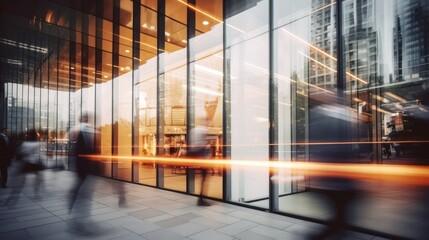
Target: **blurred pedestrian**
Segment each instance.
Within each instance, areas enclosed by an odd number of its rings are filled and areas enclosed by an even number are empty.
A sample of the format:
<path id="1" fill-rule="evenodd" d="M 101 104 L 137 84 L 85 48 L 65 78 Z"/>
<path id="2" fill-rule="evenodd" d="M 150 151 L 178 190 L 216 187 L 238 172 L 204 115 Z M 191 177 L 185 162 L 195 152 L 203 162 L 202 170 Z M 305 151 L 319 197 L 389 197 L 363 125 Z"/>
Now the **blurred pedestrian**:
<path id="1" fill-rule="evenodd" d="M 22 190 L 26 185 L 27 174 L 35 174 L 35 179 L 31 186 L 34 186 L 34 191 L 36 195 L 39 194 L 39 189 L 43 182 L 43 175 L 39 172 L 44 169 L 44 164 L 46 161 L 46 154 L 41 151 L 41 145 L 42 143 L 38 141 L 38 132 L 34 129 L 29 129 L 26 134 L 24 141 L 17 147 L 16 156 L 16 160 L 14 166 L 15 171 L 12 177 L 13 181 L 14 179 L 13 189 L 10 193 L 4 204 L 13 205 L 17 202 L 21 194 Z"/>
<path id="2" fill-rule="evenodd" d="M 208 130 L 208 120 L 205 118 L 205 122 L 201 125 L 195 127 L 190 130 L 189 137 L 189 142 L 190 144 L 188 152 L 187 150 L 187 155 L 192 158 L 196 158 L 203 159 L 210 158 L 211 155 L 210 150 L 210 146 L 207 138 Z M 210 203 L 204 200 L 203 197 L 207 191 L 208 187 L 206 181 L 208 168 L 204 166 L 201 169 L 201 189 L 199 197 L 196 205 L 203 206 L 210 206 Z"/>
<path id="3" fill-rule="evenodd" d="M 46 155 L 41 152 L 41 142 L 38 141 L 39 136 L 35 129 L 31 129 L 27 131 L 25 140 L 19 147 L 17 153 L 19 156 L 21 173 L 27 174 L 28 173 L 33 173 L 36 175 L 35 182 L 35 192 L 38 193 L 40 185 L 43 181 L 43 176 L 39 172 L 45 168 L 46 159 Z M 24 185 L 25 181 L 25 175 L 24 177 L 24 181 L 22 185 Z"/>
<path id="4" fill-rule="evenodd" d="M 89 124 L 89 113 L 82 113 L 80 120 L 80 125 L 69 135 L 73 138 L 74 137 L 76 141 L 75 144 L 74 154 L 75 160 L 75 166 L 77 177 L 75 183 L 70 192 L 69 201 L 69 213 L 71 213 L 74 203 L 78 195 L 79 191 L 87 176 L 91 166 L 89 158 L 83 155 L 90 155 L 96 153 L 95 142 L 95 136 L 96 132 L 92 125 Z"/>
<path id="5" fill-rule="evenodd" d="M 8 167 L 10 164 L 12 156 L 12 147 L 8 137 L 6 128 L 3 128 L 0 134 L 0 163 L 1 183 L 1 187 L 5 189 L 8 178 Z"/>

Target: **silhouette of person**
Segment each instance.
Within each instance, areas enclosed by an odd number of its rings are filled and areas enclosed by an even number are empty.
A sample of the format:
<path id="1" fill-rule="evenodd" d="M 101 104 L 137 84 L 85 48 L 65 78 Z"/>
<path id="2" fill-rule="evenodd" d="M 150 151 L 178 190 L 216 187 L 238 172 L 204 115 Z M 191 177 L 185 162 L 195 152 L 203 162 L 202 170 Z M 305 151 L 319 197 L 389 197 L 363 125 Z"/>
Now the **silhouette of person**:
<path id="1" fill-rule="evenodd" d="M 353 123 L 359 121 L 354 116 L 352 111 L 347 106 L 343 97 L 339 94 L 321 94 L 313 97 L 310 101 L 309 116 L 310 116 L 309 137 L 311 142 L 321 143 L 309 147 L 309 157 L 311 162 L 320 162 L 334 165 L 339 164 L 355 163 L 353 145 L 347 144 L 338 145 L 336 144 L 322 144 L 327 143 L 350 142 L 354 133 L 350 130 Z M 359 182 L 351 176 L 346 176 L 332 170 L 323 170 L 323 172 L 310 172 L 309 190 L 320 194 L 325 197 L 333 212 L 333 215 L 326 228 L 316 235 L 311 239 L 325 239 L 335 235 L 342 231 L 351 220 L 353 216 L 349 212 L 353 202 L 358 197 L 359 189 Z"/>
<path id="2" fill-rule="evenodd" d="M 4 127 L 1 132 L 0 135 L 0 163 L 1 183 L 1 187 L 5 189 L 8 178 L 8 167 L 10 163 L 12 156 L 12 148 L 11 143 L 7 135 L 7 131 Z"/>
<path id="3" fill-rule="evenodd" d="M 205 124 L 197 126 L 191 129 L 189 135 L 189 139 L 190 145 L 187 154 L 189 157 L 198 158 L 207 158 L 211 157 L 209 144 L 207 139 L 208 127 L 208 121 L 206 118 Z M 206 167 L 201 167 L 201 178 L 202 176 L 201 184 L 201 189 L 199 197 L 196 205 L 203 206 L 211 206 L 208 202 L 203 199 L 203 197 L 208 189 L 206 185 L 207 185 L 206 181 L 208 168 Z"/>
<path id="4" fill-rule="evenodd" d="M 26 140 L 21 144 L 18 150 L 18 154 L 20 155 L 21 165 L 21 173 L 32 173 L 36 174 L 36 178 L 35 189 L 36 193 L 38 192 L 40 184 L 43 182 L 43 178 L 39 171 L 44 169 L 44 164 L 46 161 L 46 155 L 40 152 L 41 142 L 38 141 L 38 134 L 35 129 L 29 129 L 26 136 Z M 24 178 L 24 184 L 25 182 L 25 176 Z"/>
<path id="5" fill-rule="evenodd" d="M 25 136 L 25 140 L 21 143 L 17 149 L 16 158 L 16 164 L 15 173 L 13 174 L 13 178 L 15 183 L 12 191 L 7 199 L 4 204 L 10 204 L 14 205 L 18 199 L 23 188 L 25 187 L 27 175 L 29 173 L 35 174 L 34 191 L 37 195 L 39 193 L 39 189 L 43 181 L 43 176 L 39 172 L 44 169 L 44 162 L 46 162 L 46 155 L 41 152 L 41 145 L 42 143 L 38 141 L 38 134 L 35 129 L 31 129 L 27 131 Z"/>
<path id="6" fill-rule="evenodd" d="M 90 161 L 85 155 L 95 154 L 95 144 L 94 140 L 96 132 L 94 128 L 89 124 L 89 113 L 82 113 L 80 120 L 80 126 L 69 135 L 76 140 L 74 153 L 75 161 L 75 165 L 77 177 L 75 183 L 70 192 L 69 203 L 69 213 L 71 213 L 74 203 L 78 195 L 79 191 L 87 176 L 90 170 Z"/>

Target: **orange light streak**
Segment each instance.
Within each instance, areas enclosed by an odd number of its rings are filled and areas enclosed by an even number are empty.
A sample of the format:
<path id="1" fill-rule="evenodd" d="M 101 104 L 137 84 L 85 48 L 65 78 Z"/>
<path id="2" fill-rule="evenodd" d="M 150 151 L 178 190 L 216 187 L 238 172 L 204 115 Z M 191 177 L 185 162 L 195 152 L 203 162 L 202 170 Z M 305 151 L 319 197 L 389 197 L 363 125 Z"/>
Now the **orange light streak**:
<path id="1" fill-rule="evenodd" d="M 340 176 L 365 180 L 388 180 L 399 181 L 405 183 L 425 185 L 429 185 L 429 166 L 415 166 L 393 165 L 360 164 L 352 163 L 329 163 L 307 162 L 297 162 L 269 161 L 237 159 L 229 160 L 231 159 L 205 159 L 183 158 L 152 157 L 134 156 L 120 156 L 98 155 L 81 155 L 93 160 L 110 160 L 133 161 L 143 161 L 165 165 L 169 165 L 195 167 L 249 167 L 264 168 L 273 170 L 278 169 L 284 169 L 303 170 L 310 175 L 335 176 Z"/>
<path id="2" fill-rule="evenodd" d="M 386 92 L 384 93 L 387 97 L 388 96 L 398 101 L 404 103 L 408 101 L 406 100 L 405 99 L 398 96 L 390 92 Z"/>
<path id="3" fill-rule="evenodd" d="M 223 23 L 223 21 L 213 16 L 212 15 L 201 10 L 196 7 L 181 0 L 178 0 L 178 2 L 179 2 L 198 12 L 216 21 L 220 23 Z"/>

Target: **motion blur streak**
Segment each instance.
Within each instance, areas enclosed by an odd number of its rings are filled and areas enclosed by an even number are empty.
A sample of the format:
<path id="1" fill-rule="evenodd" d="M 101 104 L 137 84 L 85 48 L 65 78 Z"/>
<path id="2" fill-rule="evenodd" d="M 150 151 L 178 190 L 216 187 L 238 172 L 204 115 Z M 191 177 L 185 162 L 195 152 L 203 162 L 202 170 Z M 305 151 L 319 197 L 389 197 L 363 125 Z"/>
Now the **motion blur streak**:
<path id="1" fill-rule="evenodd" d="M 304 171 L 307 175 L 326 176 L 338 176 L 356 179 L 367 180 L 382 180 L 397 181 L 406 184 L 429 185 L 429 166 L 415 166 L 393 165 L 360 164 L 352 163 L 329 163 L 307 162 L 292 162 L 270 161 L 240 160 L 199 159 L 187 158 L 152 157 L 130 156 L 89 155 L 84 155 L 92 160 L 103 160 L 132 161 L 144 161 L 158 164 L 169 165 L 177 165 L 190 167 L 199 166 L 209 167 L 220 166 L 227 168 L 234 166 L 241 167 L 261 167 L 273 169 L 291 169 Z"/>

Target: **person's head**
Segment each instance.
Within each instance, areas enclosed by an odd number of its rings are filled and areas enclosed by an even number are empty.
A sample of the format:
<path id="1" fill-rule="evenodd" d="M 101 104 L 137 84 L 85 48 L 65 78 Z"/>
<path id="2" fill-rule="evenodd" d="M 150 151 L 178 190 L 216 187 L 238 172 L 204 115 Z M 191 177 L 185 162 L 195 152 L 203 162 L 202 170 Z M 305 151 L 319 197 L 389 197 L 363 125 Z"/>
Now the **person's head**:
<path id="1" fill-rule="evenodd" d="M 31 141 L 37 141 L 38 139 L 38 134 L 36 130 L 34 129 L 29 129 L 27 132 L 26 136 L 26 140 Z"/>
<path id="2" fill-rule="evenodd" d="M 83 112 L 80 117 L 79 121 L 81 122 L 79 123 L 88 123 L 89 121 L 89 113 L 87 112 Z"/>

